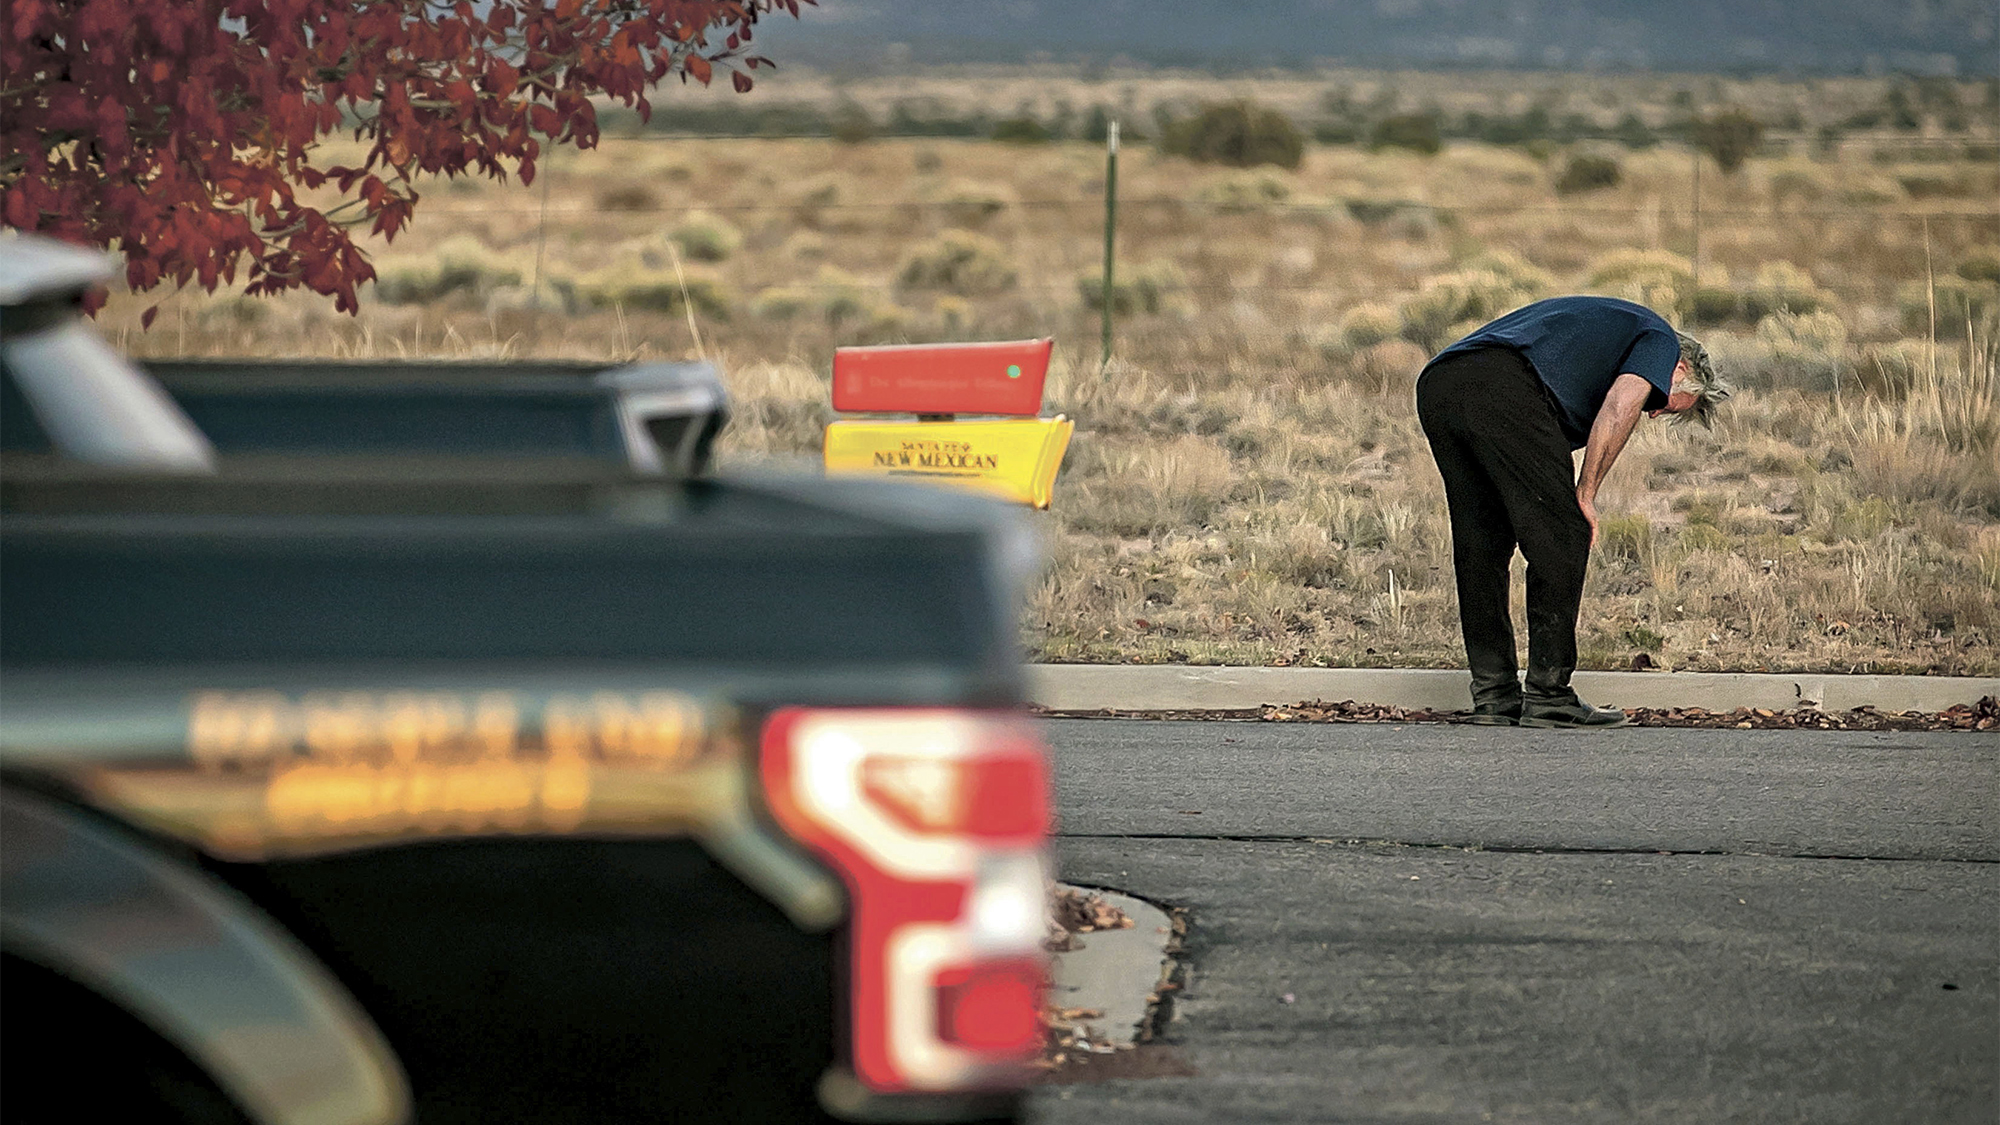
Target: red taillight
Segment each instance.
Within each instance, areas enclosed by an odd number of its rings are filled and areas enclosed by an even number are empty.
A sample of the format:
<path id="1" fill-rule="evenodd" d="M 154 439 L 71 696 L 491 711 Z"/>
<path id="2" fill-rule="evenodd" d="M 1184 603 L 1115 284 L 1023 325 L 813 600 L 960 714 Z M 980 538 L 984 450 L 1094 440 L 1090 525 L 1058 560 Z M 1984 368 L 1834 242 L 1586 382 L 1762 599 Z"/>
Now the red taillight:
<path id="1" fill-rule="evenodd" d="M 861 769 L 865 796 L 905 826 L 923 832 L 966 835 L 992 840 L 1040 838 L 1048 827 L 1046 767 L 1037 748 L 1010 746 L 1004 752 L 958 760 L 927 757 L 885 756 L 868 758 Z"/>
<path id="2" fill-rule="evenodd" d="M 1042 1039 L 1042 1026 L 1039 1016 L 1045 985 L 1045 967 L 1040 961 L 991 963 L 939 973 L 935 981 L 940 1038 L 979 1052 L 1031 1056 L 1038 1052 Z"/>
<path id="3" fill-rule="evenodd" d="M 780 825 L 839 872 L 850 893 L 851 1010 L 849 1046 L 856 1079 L 877 1092 L 946 1091 L 1021 1084 L 1027 1079 L 1022 1063 L 1038 1041 L 1043 979 L 1049 785 L 1047 750 L 1029 720 L 1009 714 L 938 710 L 789 710 L 777 713 L 765 727 L 761 765 L 767 798 Z"/>

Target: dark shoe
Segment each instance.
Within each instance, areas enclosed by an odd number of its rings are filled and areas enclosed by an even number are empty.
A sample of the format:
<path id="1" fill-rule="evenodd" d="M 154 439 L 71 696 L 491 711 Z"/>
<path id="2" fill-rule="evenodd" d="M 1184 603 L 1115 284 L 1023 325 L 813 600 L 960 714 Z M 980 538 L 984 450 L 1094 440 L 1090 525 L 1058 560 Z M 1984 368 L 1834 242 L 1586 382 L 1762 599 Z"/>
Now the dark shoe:
<path id="1" fill-rule="evenodd" d="M 1522 711 L 1522 704 L 1518 702 L 1508 704 L 1491 704 L 1475 705 L 1469 713 L 1465 721 L 1473 725 L 1500 726 L 1515 726 L 1519 721 Z"/>
<path id="2" fill-rule="evenodd" d="M 1594 707 L 1572 696 L 1568 701 L 1525 701 L 1518 725 L 1523 727 L 1568 729 L 1573 728 L 1603 729 L 1626 726 L 1630 721 L 1627 715 L 1620 709 Z"/>

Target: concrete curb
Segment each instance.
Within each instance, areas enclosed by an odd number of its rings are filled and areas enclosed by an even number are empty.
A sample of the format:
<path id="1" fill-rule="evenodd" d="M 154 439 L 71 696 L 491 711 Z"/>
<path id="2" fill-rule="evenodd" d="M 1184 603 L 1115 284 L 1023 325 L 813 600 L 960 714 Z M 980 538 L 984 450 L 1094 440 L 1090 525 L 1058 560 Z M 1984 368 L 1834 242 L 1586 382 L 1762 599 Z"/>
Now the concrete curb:
<path id="1" fill-rule="evenodd" d="M 1102 1017 L 1075 1021 L 1091 1031 L 1090 1041 L 1133 1044 L 1147 1016 L 1151 1000 L 1161 981 L 1167 959 L 1166 948 L 1172 937 L 1172 919 L 1150 903 L 1110 891 L 1076 888 L 1102 897 L 1106 902 L 1123 910 L 1135 923 L 1130 929 L 1097 931 L 1074 936 L 1080 947 L 1055 955 L 1050 1001 L 1061 1008 L 1099 1009 Z"/>
<path id="2" fill-rule="evenodd" d="M 1454 670 L 1404 669 L 1339 669 L 1157 665 L 1083 665 L 1035 664 L 1026 666 L 1031 702 L 1056 710 L 1173 710 L 1242 709 L 1320 699 L 1450 711 L 1470 707 L 1468 672 Z M 1800 674 L 1578 672 L 1572 681 L 1579 694 L 1591 703 L 1623 707 L 1699 707 L 1718 712 L 1744 707 L 1782 710 L 1810 704 L 1831 713 L 1869 705 L 1883 711 L 1936 711 L 2000 694 L 2000 678 Z"/>

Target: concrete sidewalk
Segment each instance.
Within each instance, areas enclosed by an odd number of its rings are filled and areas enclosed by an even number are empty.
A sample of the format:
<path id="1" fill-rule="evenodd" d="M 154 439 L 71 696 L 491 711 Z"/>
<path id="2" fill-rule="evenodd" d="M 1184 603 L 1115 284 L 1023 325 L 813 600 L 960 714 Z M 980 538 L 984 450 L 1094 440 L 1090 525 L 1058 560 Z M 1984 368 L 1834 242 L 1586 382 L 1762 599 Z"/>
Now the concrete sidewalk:
<path id="1" fill-rule="evenodd" d="M 1030 701 L 1055 710 L 1170 710 L 1243 709 L 1317 699 L 1332 702 L 1344 700 L 1434 710 L 1461 710 L 1470 706 L 1468 673 L 1456 670 L 1348 669 L 1158 665 L 1086 665 L 1028 664 Z M 1578 672 L 1572 682 L 1581 696 L 1594 704 L 1622 707 L 1700 707 L 1716 712 L 1745 707 L 1781 710 L 1810 705 L 1831 713 L 1869 705 L 1883 711 L 1937 711 L 2000 694 L 2000 678 L 1798 674 Z"/>

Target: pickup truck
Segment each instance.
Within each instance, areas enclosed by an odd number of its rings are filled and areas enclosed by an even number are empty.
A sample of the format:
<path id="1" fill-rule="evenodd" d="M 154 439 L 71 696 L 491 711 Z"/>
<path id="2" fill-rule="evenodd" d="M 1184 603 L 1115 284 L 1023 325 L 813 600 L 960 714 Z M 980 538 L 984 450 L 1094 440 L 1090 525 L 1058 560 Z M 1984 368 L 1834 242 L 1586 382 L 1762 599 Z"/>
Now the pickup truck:
<path id="1" fill-rule="evenodd" d="M 143 365 L 222 455 L 280 454 L 525 456 L 601 460 L 643 473 L 695 476 L 708 471 L 714 441 L 728 421 L 727 400 L 718 371 L 708 362 L 607 365 L 582 363 L 389 362 L 151 360 Z"/>
<path id="2" fill-rule="evenodd" d="M 342 362 L 287 360 L 151 360 L 142 365 L 219 455 L 227 456 L 471 456 L 590 460 L 626 466 L 636 473 L 696 476 L 708 471 L 715 439 L 729 419 L 727 400 L 718 371 L 709 363 L 651 363 L 616 366 L 584 363 Z M 52 439 L 29 409 L 0 410 L 0 452 L 48 453 Z"/>
<path id="3" fill-rule="evenodd" d="M 887 482 L 646 475 L 572 459 L 218 459 L 158 388 L 93 370 L 91 396 L 68 396 L 48 357 L 104 361 L 44 292 L 9 292 L 1 262 L 0 374 L 56 440 L 44 454 L 8 454 L 0 476 L 0 957 L 7 1120 L 251 1121 L 261 1125 L 535 1121 L 1012 1121 L 1040 1044 L 1049 762 L 1022 700 L 1011 614 L 1035 552 L 1013 512 L 981 500 Z M 93 429 L 90 402 L 116 405 Z"/>

